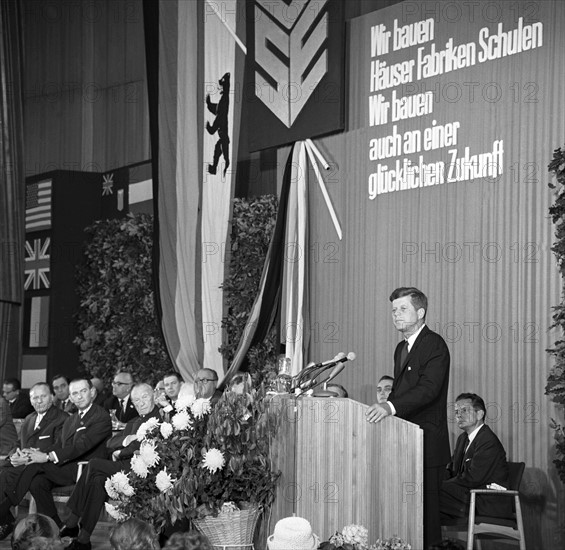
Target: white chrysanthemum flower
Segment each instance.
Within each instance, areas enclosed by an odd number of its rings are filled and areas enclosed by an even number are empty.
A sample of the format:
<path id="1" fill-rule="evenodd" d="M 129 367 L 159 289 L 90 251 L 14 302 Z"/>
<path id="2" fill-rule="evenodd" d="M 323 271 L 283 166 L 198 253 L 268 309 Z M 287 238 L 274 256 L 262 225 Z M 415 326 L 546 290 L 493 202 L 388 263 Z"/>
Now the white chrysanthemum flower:
<path id="1" fill-rule="evenodd" d="M 115 490 L 112 479 L 111 477 L 106 479 L 105 484 L 105 488 L 109 498 L 114 500 L 119 498 L 119 493 Z"/>
<path id="2" fill-rule="evenodd" d="M 360 548 L 368 548 L 368 529 L 361 525 L 352 524 L 345 526 L 342 530 L 342 535 L 345 543 L 348 543 L 356 546 Z"/>
<path id="3" fill-rule="evenodd" d="M 110 483 L 107 485 L 110 485 L 116 495 L 119 497 L 120 494 L 130 497 L 133 495 L 134 491 L 133 487 L 129 483 L 129 478 L 126 473 L 122 472 L 116 472 L 110 479 Z M 108 488 L 105 483 L 106 488 L 106 492 L 108 492 Z M 110 495 L 111 498 L 117 498 L 117 497 L 113 497 Z"/>
<path id="4" fill-rule="evenodd" d="M 157 487 L 161 492 L 165 492 L 171 488 L 172 488 L 174 480 L 171 478 L 170 474 L 166 471 L 166 467 L 159 472 L 156 476 L 155 482 Z"/>
<path id="5" fill-rule="evenodd" d="M 166 422 L 163 422 L 160 427 L 160 432 L 164 439 L 168 439 L 173 432 L 173 427 L 170 423 Z"/>
<path id="6" fill-rule="evenodd" d="M 145 422 L 141 424 L 136 433 L 138 440 L 141 441 L 146 438 L 148 434 L 152 432 L 157 426 L 159 422 L 157 418 L 152 417 Z"/>
<path id="7" fill-rule="evenodd" d="M 132 471 L 139 477 L 146 478 L 148 474 L 148 469 L 147 465 L 141 457 L 140 455 L 134 455 L 132 458 L 130 463 Z"/>
<path id="8" fill-rule="evenodd" d="M 160 461 L 160 457 L 156 450 L 154 442 L 150 441 L 146 441 L 141 444 L 139 451 L 140 456 L 147 466 L 149 468 L 153 467 Z"/>
<path id="9" fill-rule="evenodd" d="M 175 409 L 178 411 L 185 410 L 191 407 L 195 400 L 195 395 L 185 392 L 181 392 L 178 397 L 175 403 Z"/>
<path id="10" fill-rule="evenodd" d="M 218 470 L 222 469 L 225 463 L 224 455 L 221 451 L 215 448 L 212 448 L 205 453 L 202 463 L 203 467 L 207 469 L 212 473 L 214 473 Z"/>
<path id="11" fill-rule="evenodd" d="M 191 421 L 189 413 L 186 411 L 180 411 L 172 417 L 172 424 L 175 429 L 179 431 L 188 429 L 191 425 Z"/>
<path id="12" fill-rule="evenodd" d="M 123 513 L 118 510 L 115 506 L 110 503 L 106 502 L 105 504 L 105 508 L 108 514 L 118 522 L 122 522 L 126 520 L 127 518 Z"/>
<path id="13" fill-rule="evenodd" d="M 210 399 L 199 398 L 195 400 L 191 407 L 191 410 L 195 418 L 200 418 L 211 411 L 211 406 Z"/>

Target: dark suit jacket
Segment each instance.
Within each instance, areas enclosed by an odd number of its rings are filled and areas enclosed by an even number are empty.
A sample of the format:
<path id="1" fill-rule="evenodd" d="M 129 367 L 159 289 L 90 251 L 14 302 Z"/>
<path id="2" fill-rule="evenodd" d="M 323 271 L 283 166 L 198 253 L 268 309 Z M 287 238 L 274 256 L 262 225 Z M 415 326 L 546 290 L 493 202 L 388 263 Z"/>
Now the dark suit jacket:
<path id="1" fill-rule="evenodd" d="M 37 429 L 34 429 L 37 413 L 35 412 L 27 416 L 23 423 L 21 428 L 19 445 L 20 449 L 29 448 L 37 448 L 44 453 L 51 447 L 60 435 L 64 423 L 70 416 L 53 405 L 45 414 L 40 423 Z M 21 466 L 13 467 L 9 460 L 5 460 L 0 463 L 0 469 L 9 470 L 8 473 L 4 471 L 0 480 L 0 491 L 6 486 L 12 484 L 17 484 L 20 475 L 25 467 Z M 18 446 L 16 441 L 8 456 L 13 454 Z"/>
<path id="2" fill-rule="evenodd" d="M 17 433 L 11 414 L 9 404 L 1 395 L 0 397 L 0 455 L 7 455 L 10 450 L 17 444 L 18 438 Z"/>
<path id="3" fill-rule="evenodd" d="M 465 433 L 461 434 L 457 441 L 452 461 L 448 467 L 448 478 L 442 483 L 442 492 L 446 491 L 452 496 L 463 502 L 469 503 L 470 498 L 469 489 L 486 488 L 487 484 L 496 483 L 508 489 L 509 473 L 505 450 L 498 438 L 487 425 L 483 425 L 469 446 L 467 452 L 463 455 L 464 447 L 466 440 Z M 510 514 L 512 499 L 508 498 L 493 498 L 482 495 L 477 495 L 476 505 L 478 515 L 492 515 L 502 517 Z M 460 471 L 456 471 L 459 463 L 463 464 Z"/>
<path id="4" fill-rule="evenodd" d="M 97 405 L 92 404 L 91 408 L 81 420 L 78 412 L 68 417 L 64 423 L 59 439 L 44 452 L 54 452 L 58 459 L 58 465 L 63 465 L 72 462 L 85 461 L 95 457 L 105 457 L 106 449 L 105 444 L 107 439 L 111 436 L 112 430 L 111 421 L 107 411 Z"/>
<path id="5" fill-rule="evenodd" d="M 54 404 L 57 408 L 69 414 L 73 414 L 73 413 L 77 412 L 77 407 L 72 402 L 69 397 L 66 401 L 66 402 L 55 399 Z"/>
<path id="6" fill-rule="evenodd" d="M 153 410 L 146 415 L 137 417 L 129 421 L 121 432 L 121 433 L 115 435 L 108 441 L 106 445 L 111 454 L 115 451 L 119 449 L 121 450 L 119 458 L 120 461 L 130 459 L 140 447 L 140 441 L 131 441 L 125 448 L 123 444 L 126 437 L 136 433 L 140 426 L 150 418 L 156 418 L 160 421 L 160 410 L 158 406 L 154 406 Z"/>
<path id="7" fill-rule="evenodd" d="M 37 417 L 37 411 L 27 416 L 22 425 L 20 435 L 20 448 L 37 448 L 43 452 L 47 449 L 53 446 L 61 431 L 64 423 L 69 417 L 69 415 L 52 405 L 45 414 L 36 430 L 34 428 Z"/>
<path id="8" fill-rule="evenodd" d="M 449 380 L 450 356 L 446 343 L 441 336 L 424 326 L 414 343 L 403 365 L 400 365 L 400 355 L 404 341 L 399 343 L 394 353 L 395 369 L 395 378 L 392 391 L 388 399 L 395 407 L 397 416 L 419 425 L 424 430 L 424 467 L 436 467 L 446 465 L 450 459 L 450 450 L 447 423 L 447 395 Z"/>
<path id="9" fill-rule="evenodd" d="M 103 392 L 97 392 L 96 399 L 95 397 L 94 403 L 104 408 L 104 404 L 108 398 L 108 396 L 105 391 L 101 391 Z"/>
<path id="10" fill-rule="evenodd" d="M 126 410 L 121 409 L 118 398 L 113 395 L 107 399 L 104 404 L 104 408 L 108 411 L 112 409 L 116 409 L 116 416 L 119 421 L 124 423 L 128 422 L 134 418 L 138 417 L 138 414 L 131 400 L 131 394 L 127 403 Z"/>
<path id="11" fill-rule="evenodd" d="M 34 412 L 34 410 L 32 406 L 28 395 L 24 394 L 21 389 L 18 396 L 14 402 L 10 403 L 10 407 L 12 418 L 17 419 L 23 419 L 30 414 Z"/>

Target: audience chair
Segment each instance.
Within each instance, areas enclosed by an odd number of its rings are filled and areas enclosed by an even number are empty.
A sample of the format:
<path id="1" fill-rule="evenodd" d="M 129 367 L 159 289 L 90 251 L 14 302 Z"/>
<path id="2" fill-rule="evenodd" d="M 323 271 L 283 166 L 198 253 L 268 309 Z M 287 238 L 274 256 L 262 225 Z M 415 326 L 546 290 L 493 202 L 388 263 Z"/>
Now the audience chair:
<path id="1" fill-rule="evenodd" d="M 75 487 L 74 483 L 73 485 L 56 487 L 52 491 L 54 503 L 66 503 L 69 499 Z M 36 505 L 35 500 L 30 493 L 26 493 L 29 498 L 29 514 L 33 514 L 37 513 Z M 87 460 L 78 462 L 78 467 L 76 481 L 78 481 L 82 473 L 84 466 L 88 464 Z"/>
<path id="2" fill-rule="evenodd" d="M 457 520 L 451 521 L 444 526 L 449 531 L 455 531 L 459 532 L 467 527 L 467 550 L 474 550 L 475 536 L 483 534 L 496 538 L 506 538 L 518 540 L 520 550 L 526 550 L 525 540 L 519 493 L 519 488 L 525 467 L 525 462 L 514 463 L 509 461 L 509 490 L 502 491 L 490 489 L 471 489 L 470 494 L 470 505 L 469 516 L 467 520 Z M 476 494 L 483 494 L 494 495 L 498 498 L 514 498 L 514 510 L 511 516 L 505 518 L 475 515 Z M 476 539 L 476 546 L 477 550 L 481 548 L 480 540 Z"/>

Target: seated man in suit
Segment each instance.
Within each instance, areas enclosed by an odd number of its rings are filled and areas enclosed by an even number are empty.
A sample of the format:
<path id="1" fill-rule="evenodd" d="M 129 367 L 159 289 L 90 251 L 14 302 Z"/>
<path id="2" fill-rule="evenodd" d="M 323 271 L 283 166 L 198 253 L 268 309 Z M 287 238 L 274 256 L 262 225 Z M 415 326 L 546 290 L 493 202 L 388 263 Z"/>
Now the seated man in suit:
<path id="1" fill-rule="evenodd" d="M 61 374 L 56 374 L 52 379 L 52 386 L 55 397 L 54 403 L 56 407 L 70 414 L 74 413 L 78 410 L 70 398 L 69 387 L 69 381 L 67 377 Z"/>
<path id="2" fill-rule="evenodd" d="M 458 426 L 463 432 L 458 438 L 452 460 L 448 467 L 447 479 L 442 482 L 440 494 L 440 511 L 443 519 L 468 516 L 471 489 L 485 488 L 492 483 L 507 488 L 509 473 L 505 450 L 497 437 L 485 423 L 486 408 L 483 399 L 474 393 L 462 393 L 456 398 L 455 415 Z M 477 495 L 476 506 L 476 515 L 489 515 L 503 517 L 511 513 L 511 499 L 493 498 L 487 495 Z"/>
<path id="3" fill-rule="evenodd" d="M 0 396 L 0 456 L 5 458 L 17 443 L 18 438 L 17 433 L 11 414 L 10 408 L 7 400 Z"/>
<path id="4" fill-rule="evenodd" d="M 377 403 L 386 403 L 391 392 L 392 392 L 394 379 L 393 377 L 387 375 L 383 375 L 380 379 L 377 385 Z"/>
<path id="5" fill-rule="evenodd" d="M 196 398 L 210 399 L 212 405 L 218 401 L 222 394 L 217 388 L 218 380 L 218 375 L 214 370 L 205 368 L 197 371 L 194 382 L 195 392 Z"/>
<path id="6" fill-rule="evenodd" d="M 139 416 L 129 421 L 122 433 L 114 436 L 106 444 L 108 450 L 111 454 L 111 460 L 96 458 L 90 460 L 87 469 L 83 472 L 67 505 L 72 512 L 61 532 L 62 537 L 69 536 L 73 537 L 78 536 L 68 550 L 87 550 L 91 548 L 90 537 L 95 527 L 107 497 L 105 486 L 105 481 L 118 471 L 130 471 L 130 461 L 135 451 L 139 449 L 140 443 L 137 439 L 136 433 L 141 424 L 145 422 L 150 418 L 159 418 L 159 410 L 154 401 L 153 388 L 148 384 L 143 383 L 135 385 L 131 392 L 131 399 L 138 412 Z M 80 521 L 80 531 L 78 526 Z"/>
<path id="7" fill-rule="evenodd" d="M 62 429 L 63 424 L 69 415 L 53 406 L 54 397 L 48 384 L 42 382 L 34 385 L 30 391 L 31 402 L 35 412 L 27 416 L 23 423 L 21 428 L 19 445 L 15 443 L 8 453 L 6 460 L 0 462 L 0 468 L 9 470 L 0 475 L 0 494 L 2 494 L 5 484 L 15 481 L 15 476 L 19 475 L 30 461 L 30 453 L 33 448 L 44 451 L 54 443 Z"/>
<path id="8" fill-rule="evenodd" d="M 157 396 L 157 405 L 162 408 L 163 413 L 170 413 L 173 409 L 181 389 L 183 381 L 179 372 L 171 371 L 164 376 L 162 382 L 162 391 L 158 391 Z"/>
<path id="9" fill-rule="evenodd" d="M 109 397 L 106 392 L 104 387 L 104 383 L 102 379 L 97 377 L 92 377 L 91 381 L 96 390 L 96 395 L 94 403 L 103 407 L 105 402 Z"/>
<path id="10" fill-rule="evenodd" d="M 130 395 L 134 382 L 133 376 L 129 372 L 119 371 L 113 376 L 112 389 L 113 395 L 106 400 L 103 407 L 108 411 L 115 410 L 117 420 L 123 424 L 138 416 L 138 413 L 130 399 Z"/>
<path id="11" fill-rule="evenodd" d="M 53 487 L 71 485 L 76 482 L 79 461 L 87 461 L 92 458 L 105 456 L 106 450 L 105 442 L 111 435 L 111 422 L 108 412 L 93 403 L 95 392 L 89 379 L 76 379 L 71 382 L 70 387 L 71 398 L 79 410 L 65 420 L 59 438 L 44 451 L 33 449 L 29 452 L 30 462 L 19 476 L 17 482 L 8 484 L 0 498 L 0 541 L 13 530 L 14 519 L 10 512 L 10 505 L 18 506 L 28 489 L 35 499 L 38 512 L 51 517 L 60 527 L 62 524 L 56 510 L 51 491 Z"/>
<path id="12" fill-rule="evenodd" d="M 11 414 L 13 419 L 24 419 L 29 414 L 33 412 L 33 408 L 30 402 L 29 395 L 22 391 L 20 381 L 15 378 L 5 379 L 3 385 L 3 397 L 9 402 Z"/>

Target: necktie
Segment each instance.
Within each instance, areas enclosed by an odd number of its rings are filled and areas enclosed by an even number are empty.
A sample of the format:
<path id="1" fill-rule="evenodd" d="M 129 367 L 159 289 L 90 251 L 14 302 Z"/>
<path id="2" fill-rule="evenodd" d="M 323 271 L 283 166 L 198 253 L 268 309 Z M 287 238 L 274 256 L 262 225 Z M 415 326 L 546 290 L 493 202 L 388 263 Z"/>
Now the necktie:
<path id="1" fill-rule="evenodd" d="M 460 474 L 463 470 L 464 460 L 465 453 L 469 444 L 469 441 L 468 434 L 465 434 L 465 436 L 463 439 L 461 449 L 461 453 L 458 466 L 456 471 Z"/>
<path id="2" fill-rule="evenodd" d="M 37 430 L 40 424 L 41 420 L 41 419 L 38 414 L 38 416 L 36 418 L 34 428 L 34 430 Z"/>
<path id="3" fill-rule="evenodd" d="M 400 367 L 402 367 L 403 366 L 408 354 L 408 342 L 405 340 L 401 349 L 400 356 Z"/>

